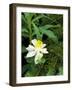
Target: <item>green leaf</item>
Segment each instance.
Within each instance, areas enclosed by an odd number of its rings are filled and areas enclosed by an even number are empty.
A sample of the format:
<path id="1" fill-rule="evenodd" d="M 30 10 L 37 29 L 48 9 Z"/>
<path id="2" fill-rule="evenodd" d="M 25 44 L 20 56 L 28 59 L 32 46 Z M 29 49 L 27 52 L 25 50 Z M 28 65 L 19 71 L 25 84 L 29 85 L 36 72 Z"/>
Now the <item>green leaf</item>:
<path id="1" fill-rule="evenodd" d="M 29 31 L 26 29 L 22 29 L 22 34 L 21 32 L 22 36 L 27 37 L 29 37 Z"/>
<path id="2" fill-rule="evenodd" d="M 63 67 L 59 67 L 59 71 L 58 75 L 62 75 L 63 73 Z"/>
<path id="3" fill-rule="evenodd" d="M 28 70 L 30 69 L 30 65 L 28 64 L 27 64 L 23 66 L 22 69 L 22 74 Z"/>
<path id="4" fill-rule="evenodd" d="M 24 15 L 21 16 L 23 17 L 21 17 L 24 22 L 26 23 L 26 21 Z"/>
<path id="5" fill-rule="evenodd" d="M 55 35 L 53 31 L 44 29 L 41 28 L 40 31 L 41 33 L 46 35 L 53 40 L 53 41 L 58 42 L 57 36 Z"/>
<path id="6" fill-rule="evenodd" d="M 33 58 L 28 58 L 25 60 L 29 63 L 34 63 L 34 58 L 32 57 Z"/>
<path id="7" fill-rule="evenodd" d="M 55 68 L 51 67 L 49 67 L 49 69 L 46 75 L 49 76 L 50 75 L 54 75 L 55 73 Z"/>
<path id="8" fill-rule="evenodd" d="M 21 49 L 22 53 L 28 52 L 27 51 L 25 46 L 22 46 L 22 51 Z"/>
<path id="9" fill-rule="evenodd" d="M 46 60 L 44 59 L 46 58 L 42 58 L 39 63 L 40 64 L 44 64 Z"/>
<path id="10" fill-rule="evenodd" d="M 34 59 L 35 63 L 35 64 L 39 64 L 41 62 L 43 55 L 44 54 L 38 53 L 35 57 L 35 61 Z"/>
<path id="11" fill-rule="evenodd" d="M 30 69 L 28 69 L 27 73 L 24 75 L 29 77 L 36 76 L 37 72 L 38 72 L 38 68 L 33 64 L 30 64 L 31 68 L 30 66 Z"/>
<path id="12" fill-rule="evenodd" d="M 27 71 L 26 75 L 25 73 L 25 77 L 29 77 L 33 76 L 30 71 Z"/>
<path id="13" fill-rule="evenodd" d="M 40 20 L 38 19 L 45 17 L 42 15 L 40 15 L 38 16 L 31 21 L 34 22 L 38 20 Z"/>
<path id="14" fill-rule="evenodd" d="M 22 33 L 25 33 L 23 32 L 28 33 L 28 30 L 25 28 L 23 28 L 22 31 Z"/>
<path id="15" fill-rule="evenodd" d="M 25 15 L 26 20 L 27 18 L 28 24 L 31 20 L 33 15 L 32 13 L 24 13 Z"/>
<path id="16" fill-rule="evenodd" d="M 34 32 L 34 35 L 36 35 L 38 39 L 41 39 L 42 37 L 40 33 L 39 29 L 33 22 L 32 24 L 34 28 L 33 32 L 34 30 L 33 34 Z"/>
<path id="17" fill-rule="evenodd" d="M 22 33 L 22 36 L 27 37 L 28 37 L 30 36 L 26 33 Z"/>
<path id="18" fill-rule="evenodd" d="M 29 31 L 25 28 L 23 29 L 22 30 L 22 36 L 27 37 L 29 37 Z"/>
<path id="19" fill-rule="evenodd" d="M 46 30 L 50 28 L 57 28 L 61 27 L 59 24 L 57 25 L 45 25 L 38 28 L 45 29 L 46 29 Z"/>

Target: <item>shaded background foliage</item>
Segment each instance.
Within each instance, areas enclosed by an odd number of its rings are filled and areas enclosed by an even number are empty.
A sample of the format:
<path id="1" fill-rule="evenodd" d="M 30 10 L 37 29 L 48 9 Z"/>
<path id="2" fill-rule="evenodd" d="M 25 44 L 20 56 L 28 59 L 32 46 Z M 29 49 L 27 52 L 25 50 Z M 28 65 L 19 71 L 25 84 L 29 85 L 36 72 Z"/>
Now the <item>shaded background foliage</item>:
<path id="1" fill-rule="evenodd" d="M 21 71 L 22 71 L 21 75 L 22 77 L 33 76 L 46 76 L 51 75 L 49 76 L 54 75 L 62 75 L 63 73 L 63 15 L 59 14 L 49 14 L 33 13 L 23 13 L 21 14 L 21 18 L 22 26 L 21 24 L 22 30 L 21 32 L 22 36 L 21 34 L 22 38 L 22 55 L 21 53 L 22 57 L 22 67 Z M 31 42 L 32 38 L 33 40 L 34 38 L 42 40 L 43 42 L 47 44 L 47 49 L 49 53 L 50 54 L 44 55 L 44 59 L 43 57 L 40 63 L 39 61 L 39 64 L 36 65 L 34 62 L 34 57 L 26 59 L 25 57 L 27 53 L 26 47 L 28 47 L 28 46 Z"/>

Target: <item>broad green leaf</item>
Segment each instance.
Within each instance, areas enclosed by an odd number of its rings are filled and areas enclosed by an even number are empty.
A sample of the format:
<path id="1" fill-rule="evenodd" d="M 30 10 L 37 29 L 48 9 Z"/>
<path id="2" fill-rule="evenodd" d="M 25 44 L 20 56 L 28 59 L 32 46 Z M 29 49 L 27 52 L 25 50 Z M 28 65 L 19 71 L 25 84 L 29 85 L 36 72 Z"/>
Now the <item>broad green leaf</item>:
<path id="1" fill-rule="evenodd" d="M 45 25 L 38 28 L 45 29 L 46 29 L 46 30 L 50 28 L 57 28 L 61 27 L 59 24 L 57 25 Z"/>
<path id="2" fill-rule="evenodd" d="M 55 35 L 53 31 L 44 29 L 40 29 L 40 31 L 41 33 L 46 35 L 53 40 L 53 41 L 58 42 L 57 36 Z"/>

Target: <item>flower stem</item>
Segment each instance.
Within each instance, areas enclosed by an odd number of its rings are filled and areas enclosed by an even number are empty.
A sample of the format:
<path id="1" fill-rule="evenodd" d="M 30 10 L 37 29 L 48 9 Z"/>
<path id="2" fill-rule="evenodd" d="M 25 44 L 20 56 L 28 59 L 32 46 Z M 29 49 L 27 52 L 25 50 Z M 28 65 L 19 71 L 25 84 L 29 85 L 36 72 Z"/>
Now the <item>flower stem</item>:
<path id="1" fill-rule="evenodd" d="M 32 32 L 31 25 L 31 21 L 28 26 L 29 28 L 29 38 L 31 44 L 32 36 Z"/>
<path id="2" fill-rule="evenodd" d="M 30 26 L 30 42 L 31 44 L 32 36 L 32 31 Z"/>

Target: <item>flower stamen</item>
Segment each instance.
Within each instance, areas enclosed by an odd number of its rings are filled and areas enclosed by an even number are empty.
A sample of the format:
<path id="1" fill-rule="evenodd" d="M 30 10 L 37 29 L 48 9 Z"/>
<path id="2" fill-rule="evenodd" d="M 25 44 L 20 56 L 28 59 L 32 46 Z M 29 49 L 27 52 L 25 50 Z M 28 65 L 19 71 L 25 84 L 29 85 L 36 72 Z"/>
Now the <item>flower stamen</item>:
<path id="1" fill-rule="evenodd" d="M 41 48 L 43 44 L 44 43 L 40 40 L 37 40 L 35 44 L 35 48 Z"/>

